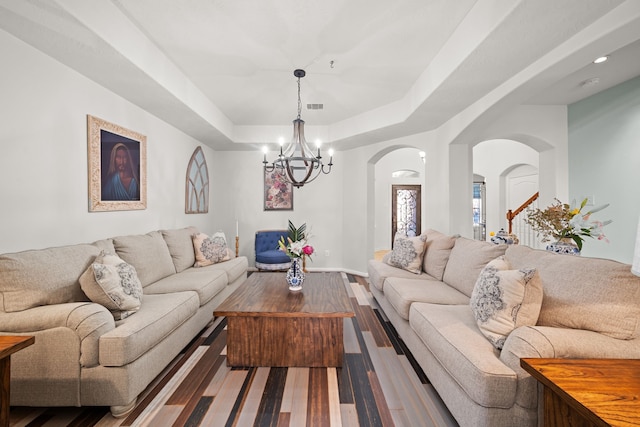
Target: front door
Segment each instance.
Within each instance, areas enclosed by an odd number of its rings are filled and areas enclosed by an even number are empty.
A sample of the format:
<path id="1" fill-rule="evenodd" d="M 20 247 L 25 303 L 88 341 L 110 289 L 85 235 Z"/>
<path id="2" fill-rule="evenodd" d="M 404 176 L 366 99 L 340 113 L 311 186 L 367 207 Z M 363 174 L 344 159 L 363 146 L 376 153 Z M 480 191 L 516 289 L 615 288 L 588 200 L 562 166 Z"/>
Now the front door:
<path id="1" fill-rule="evenodd" d="M 392 247 L 396 231 L 409 236 L 419 236 L 421 233 L 421 185 L 392 185 L 392 237 L 391 235 Z"/>

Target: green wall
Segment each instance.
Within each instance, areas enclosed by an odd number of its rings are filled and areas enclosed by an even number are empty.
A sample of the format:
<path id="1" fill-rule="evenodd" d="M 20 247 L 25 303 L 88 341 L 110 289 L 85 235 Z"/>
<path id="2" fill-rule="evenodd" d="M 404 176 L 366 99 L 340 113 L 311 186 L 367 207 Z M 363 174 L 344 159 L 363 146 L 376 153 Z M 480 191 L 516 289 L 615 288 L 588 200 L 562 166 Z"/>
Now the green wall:
<path id="1" fill-rule="evenodd" d="M 637 227 L 640 211 L 640 76 L 569 106 L 568 110 L 569 168 L 569 193 L 571 198 L 579 199 L 585 196 L 593 196 L 595 205 L 609 203 L 610 207 L 593 215 L 595 219 L 603 220 L 612 219 L 613 223 L 605 227 L 605 233 L 609 239 L 609 243 L 588 239 L 583 248 L 583 255 L 615 259 L 627 263 L 631 263 L 635 242 Z"/>

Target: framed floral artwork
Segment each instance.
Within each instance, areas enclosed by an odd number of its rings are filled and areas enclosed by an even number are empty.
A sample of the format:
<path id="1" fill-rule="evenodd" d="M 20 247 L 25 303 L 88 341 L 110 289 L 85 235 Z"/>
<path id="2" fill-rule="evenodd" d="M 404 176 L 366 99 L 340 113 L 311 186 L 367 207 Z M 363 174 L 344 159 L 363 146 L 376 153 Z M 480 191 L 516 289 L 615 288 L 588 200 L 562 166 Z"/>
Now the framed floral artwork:
<path id="1" fill-rule="evenodd" d="M 270 211 L 279 210 L 284 211 L 289 210 L 293 210 L 293 188 L 292 184 L 288 182 L 276 171 L 269 172 L 265 167 L 264 170 L 264 211 Z"/>
<path id="2" fill-rule="evenodd" d="M 146 209 L 147 201 L 146 176 L 146 136 L 93 116 L 87 115 L 88 139 L 89 212 L 102 211 L 133 210 Z"/>

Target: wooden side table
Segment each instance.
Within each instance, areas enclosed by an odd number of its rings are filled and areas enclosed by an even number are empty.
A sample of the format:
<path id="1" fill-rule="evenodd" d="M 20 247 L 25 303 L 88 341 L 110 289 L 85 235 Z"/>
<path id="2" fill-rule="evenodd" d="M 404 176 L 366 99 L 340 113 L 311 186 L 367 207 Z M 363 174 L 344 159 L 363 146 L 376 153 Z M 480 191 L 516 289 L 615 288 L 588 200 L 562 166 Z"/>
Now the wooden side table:
<path id="1" fill-rule="evenodd" d="M 12 354 L 35 343 L 35 337 L 31 336 L 0 336 L 0 422 L 0 426 L 5 427 L 9 427 L 10 393 L 10 360 Z"/>
<path id="2" fill-rule="evenodd" d="M 544 413 L 544 426 L 574 427 L 611 426 L 623 427 L 640 425 L 640 360 L 634 359 L 543 359 L 527 358 L 521 360 L 521 367 L 544 385 L 543 397 Z"/>

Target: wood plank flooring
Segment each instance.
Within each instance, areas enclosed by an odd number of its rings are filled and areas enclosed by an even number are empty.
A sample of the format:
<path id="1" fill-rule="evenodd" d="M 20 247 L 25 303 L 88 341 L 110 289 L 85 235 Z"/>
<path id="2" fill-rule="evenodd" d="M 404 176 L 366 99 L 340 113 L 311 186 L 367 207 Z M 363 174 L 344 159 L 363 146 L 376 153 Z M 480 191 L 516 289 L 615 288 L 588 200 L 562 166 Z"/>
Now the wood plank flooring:
<path id="1" fill-rule="evenodd" d="M 458 426 L 424 374 L 375 303 L 365 278 L 341 273 L 357 317 L 344 319 L 344 365 L 340 368 L 230 368 L 226 366 L 226 318 L 218 318 L 177 357 L 145 392 L 133 412 L 123 419 L 113 419 L 107 408 L 97 407 L 69 408 L 37 408 L 11 407 L 10 425 L 15 427 L 56 426 L 266 426 L 282 427 L 313 426 L 415 426 L 454 427 Z"/>

